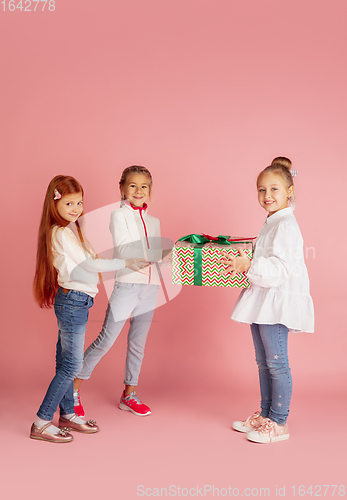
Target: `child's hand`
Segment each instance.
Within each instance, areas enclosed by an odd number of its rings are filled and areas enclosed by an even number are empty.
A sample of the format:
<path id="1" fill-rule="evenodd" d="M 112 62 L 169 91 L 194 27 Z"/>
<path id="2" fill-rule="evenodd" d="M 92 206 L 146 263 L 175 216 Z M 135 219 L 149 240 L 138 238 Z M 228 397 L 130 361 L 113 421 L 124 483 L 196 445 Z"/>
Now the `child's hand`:
<path id="1" fill-rule="evenodd" d="M 226 257 L 222 260 L 216 262 L 221 263 L 227 266 L 224 270 L 220 271 L 220 274 L 224 274 L 231 273 L 231 277 L 234 277 L 237 273 L 246 272 L 248 271 L 251 265 L 251 262 L 246 253 L 240 248 L 238 248 L 239 255 L 235 257 L 230 255 L 224 251 L 220 252 Z"/>
<path id="2" fill-rule="evenodd" d="M 172 250 L 163 250 L 163 256 L 162 261 L 165 262 L 172 263 Z"/>
<path id="3" fill-rule="evenodd" d="M 143 259 L 139 259 L 131 258 L 132 259 L 127 259 L 125 262 L 125 267 L 142 274 L 148 274 L 148 266 L 150 265 L 147 261 Z"/>

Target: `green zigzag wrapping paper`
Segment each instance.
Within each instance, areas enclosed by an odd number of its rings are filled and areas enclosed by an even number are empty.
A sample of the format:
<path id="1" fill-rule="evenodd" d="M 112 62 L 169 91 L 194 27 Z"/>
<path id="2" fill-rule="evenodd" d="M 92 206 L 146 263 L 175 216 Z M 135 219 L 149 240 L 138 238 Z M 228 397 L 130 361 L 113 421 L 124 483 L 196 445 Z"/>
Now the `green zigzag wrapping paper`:
<path id="1" fill-rule="evenodd" d="M 172 280 L 174 284 L 197 286 L 210 286 L 229 287 L 246 288 L 250 286 L 246 273 L 238 273 L 234 278 L 230 279 L 230 274 L 224 275 L 219 274 L 226 266 L 215 261 L 222 259 L 221 250 L 222 250 L 233 256 L 237 256 L 238 252 L 237 248 L 242 248 L 249 258 L 252 258 L 252 254 L 253 244 L 252 239 L 246 238 L 241 241 L 235 241 L 229 245 L 210 242 L 199 244 L 191 243 L 188 241 L 178 241 L 175 245 L 172 252 Z M 236 239 L 241 240 L 241 238 Z"/>

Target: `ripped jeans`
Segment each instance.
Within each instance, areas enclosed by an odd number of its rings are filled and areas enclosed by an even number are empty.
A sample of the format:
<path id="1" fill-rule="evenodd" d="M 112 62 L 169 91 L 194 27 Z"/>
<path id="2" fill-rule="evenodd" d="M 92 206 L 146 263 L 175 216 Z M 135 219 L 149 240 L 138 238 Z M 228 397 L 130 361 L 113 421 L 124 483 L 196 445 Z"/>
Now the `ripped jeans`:
<path id="1" fill-rule="evenodd" d="M 252 323 L 251 329 L 259 373 L 259 377 L 261 397 L 261 416 L 269 418 L 279 425 L 285 425 L 289 413 L 289 409 L 292 392 L 292 381 L 291 372 L 288 361 L 287 344 L 288 346 L 288 328 L 281 324 L 268 325 Z"/>

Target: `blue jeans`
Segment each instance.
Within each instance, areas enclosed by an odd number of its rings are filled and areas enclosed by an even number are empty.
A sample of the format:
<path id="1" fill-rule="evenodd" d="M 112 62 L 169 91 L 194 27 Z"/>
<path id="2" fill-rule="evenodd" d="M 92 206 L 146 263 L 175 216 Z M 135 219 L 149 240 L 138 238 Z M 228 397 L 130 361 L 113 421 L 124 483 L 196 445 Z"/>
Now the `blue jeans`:
<path id="1" fill-rule="evenodd" d="M 83 359 L 85 332 L 90 308 L 94 301 L 92 297 L 82 292 L 70 290 L 65 294 L 60 287 L 55 298 L 54 307 L 59 330 L 56 351 L 56 373 L 48 388 L 47 392 L 37 414 L 38 417 L 47 420 L 52 420 L 56 410 L 59 404 L 61 415 L 74 414 L 73 381 L 78 375 L 83 363 Z"/>
<path id="2" fill-rule="evenodd" d="M 281 324 L 268 325 L 252 323 L 251 329 L 259 373 L 259 377 L 261 397 L 261 416 L 268 418 L 280 425 L 285 425 L 289 413 L 289 409 L 292 392 L 292 381 L 291 372 L 288 361 L 287 347 L 288 343 L 288 328 Z"/>

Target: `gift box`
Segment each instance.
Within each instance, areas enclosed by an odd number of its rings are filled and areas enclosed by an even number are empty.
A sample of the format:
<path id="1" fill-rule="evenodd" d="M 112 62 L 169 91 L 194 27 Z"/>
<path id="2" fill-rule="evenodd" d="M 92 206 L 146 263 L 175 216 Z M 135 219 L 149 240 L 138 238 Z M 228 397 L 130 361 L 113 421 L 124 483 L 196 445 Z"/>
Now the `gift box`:
<path id="1" fill-rule="evenodd" d="M 253 247 L 255 238 L 237 238 L 221 235 L 214 237 L 208 235 L 193 234 L 182 237 L 178 240 L 175 245 L 172 252 L 172 280 L 174 284 L 200 286 L 210 286 L 229 287 L 246 288 L 250 286 L 246 273 L 238 273 L 232 279 L 229 273 L 221 276 L 220 271 L 225 270 L 225 265 L 216 261 L 223 259 L 222 251 L 234 256 L 239 255 L 238 248 L 242 248 L 249 258 L 252 259 Z"/>

